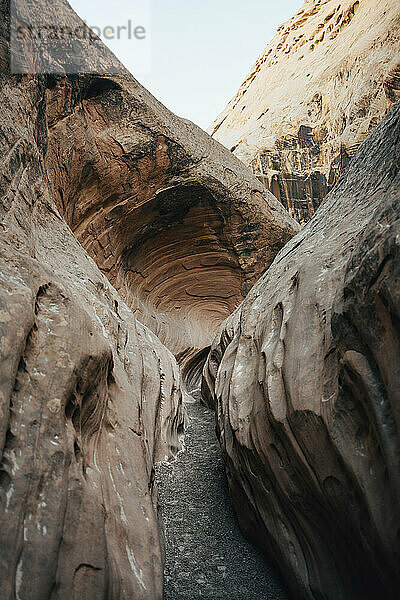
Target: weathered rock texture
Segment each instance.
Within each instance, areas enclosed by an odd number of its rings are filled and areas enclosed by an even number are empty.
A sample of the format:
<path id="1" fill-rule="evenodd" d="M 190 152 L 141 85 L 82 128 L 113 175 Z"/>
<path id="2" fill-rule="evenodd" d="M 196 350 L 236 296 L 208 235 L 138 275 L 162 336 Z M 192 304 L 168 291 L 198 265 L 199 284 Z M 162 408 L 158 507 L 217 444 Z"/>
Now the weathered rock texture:
<path id="1" fill-rule="evenodd" d="M 231 154 L 190 123 L 173 116 L 126 72 L 116 76 L 64 76 L 62 64 L 53 66 L 58 76 L 10 75 L 8 50 L 9 4 L 0 1 L 0 165 L 1 336 L 0 399 L 0 575 L 2 600 L 162 598 L 162 569 L 153 480 L 153 463 L 176 452 L 183 420 L 179 369 L 173 356 L 147 327 L 135 320 L 133 312 L 157 332 L 176 354 L 189 355 L 209 344 L 216 328 L 239 302 L 260 273 L 297 228 L 281 206 Z M 29 22 L 36 14 L 74 27 L 81 23 L 65 1 L 21 1 L 21 22 Z M 105 72 L 124 70 L 104 46 L 81 41 L 73 50 L 92 64 L 102 63 Z M 20 48 L 28 64 L 37 64 L 30 42 Z M 72 48 L 66 43 L 64 60 Z"/>
<path id="2" fill-rule="evenodd" d="M 162 598 L 162 568 L 152 481 L 154 462 L 173 455 L 178 448 L 177 430 L 183 421 L 179 371 L 174 359 L 151 332 L 139 324 L 79 245 L 61 219 L 48 210 L 49 196 L 43 186 L 41 200 L 37 197 L 43 172 L 33 159 L 28 169 L 14 173 L 8 191 L 15 185 L 16 197 L 1 234 L 1 383 L 0 554 L 1 598 L 11 599 Z M 32 193 L 17 183 L 20 175 L 32 189 Z"/>
<path id="3" fill-rule="evenodd" d="M 398 0 L 306 0 L 301 10 L 278 30 L 276 35 L 257 61 L 236 95 L 208 131 L 248 165 L 297 220 L 304 222 L 310 218 L 349 162 L 360 144 L 400 96 L 400 5 Z"/>
<path id="4" fill-rule="evenodd" d="M 60 211 L 78 239 L 138 317 L 155 331 L 163 342 L 179 357 L 209 345 L 219 324 L 234 310 L 282 246 L 296 232 L 296 227 L 275 200 L 239 162 L 198 128 L 173 116 L 132 79 L 122 76 L 111 80 L 104 78 L 95 80 L 96 93 L 86 90 L 79 81 L 58 81 L 47 93 L 47 114 L 49 129 L 47 158 L 48 170 Z"/>
<path id="5" fill-rule="evenodd" d="M 0 317 L 1 341 L 0 396 L 0 564 L 1 598 L 15 600 L 129 598 L 162 598 L 162 565 L 153 482 L 153 462 L 174 454 L 178 447 L 178 430 L 183 421 L 179 372 L 175 359 L 150 330 L 140 324 L 82 248 L 58 212 L 48 182 L 45 160 L 46 134 L 43 110 L 46 87 L 43 79 L 1 76 L 0 177 Z M 2 4 L 1 21 L 7 23 Z"/>
<path id="6" fill-rule="evenodd" d="M 243 530 L 275 561 L 291 587 L 293 597 L 317 600 L 397 598 L 400 584 L 400 391 L 400 106 L 399 102 L 361 147 L 344 175 L 324 202 L 315 218 L 283 249 L 237 311 L 225 322 L 213 346 L 204 370 L 203 397 L 216 408 L 219 434 L 232 495 Z"/>
<path id="7" fill-rule="evenodd" d="M 218 326 L 236 307 L 282 246 L 296 232 L 296 226 L 282 210 L 279 204 L 239 162 L 198 128 L 173 116 L 132 79 L 120 78 L 96 80 L 96 96 L 90 92 L 87 98 L 80 82 L 58 81 L 47 94 L 49 132 L 47 158 L 48 170 L 60 211 L 80 242 L 96 262 L 138 317 L 155 331 L 178 358 L 210 345 Z"/>
<path id="8" fill-rule="evenodd" d="M 157 333 L 162 341 L 180 358 L 202 349 L 210 344 L 220 323 L 235 309 L 283 245 L 297 230 L 295 224 L 276 200 L 240 161 L 196 126 L 173 115 L 128 74 L 111 76 L 50 76 L 43 85 L 40 105 L 39 136 L 45 154 L 46 168 L 58 210 L 79 241 L 137 316 Z M 64 11 L 66 24 L 77 19 L 61 0 L 45 7 L 48 14 Z M 23 7 L 29 18 L 38 11 L 37 3 L 24 3 Z M 105 73 L 113 66 L 104 50 Z"/>

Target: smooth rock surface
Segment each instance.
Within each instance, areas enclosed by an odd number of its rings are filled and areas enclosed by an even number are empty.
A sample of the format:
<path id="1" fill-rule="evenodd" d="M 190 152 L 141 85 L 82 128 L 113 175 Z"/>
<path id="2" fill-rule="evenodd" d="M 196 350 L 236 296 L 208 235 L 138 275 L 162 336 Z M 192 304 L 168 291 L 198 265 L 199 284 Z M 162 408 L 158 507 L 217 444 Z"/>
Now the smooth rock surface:
<path id="1" fill-rule="evenodd" d="M 98 94 L 84 99 L 86 82 L 59 81 L 47 94 L 48 143 L 47 167 L 59 209 L 79 241 L 141 321 L 150 327 L 181 361 L 210 344 L 219 325 L 237 306 L 286 241 L 297 231 L 297 227 L 279 203 L 238 160 L 193 124 L 180 120 L 168 111 L 129 76 L 117 76 L 112 80 L 104 78 L 97 82 Z M 54 109 L 62 105 L 61 114 Z"/>
<path id="2" fill-rule="evenodd" d="M 154 462 L 178 451 L 178 430 L 183 421 L 179 369 L 173 356 L 149 330 L 135 320 L 131 312 L 79 244 L 54 207 L 45 179 L 43 166 L 30 123 L 17 120 L 17 109 L 1 128 L 1 160 L 10 166 L 1 176 L 1 202 L 8 210 L 2 214 L 0 237 L 0 296 L 1 358 L 0 381 L 0 565 L 1 597 L 5 599 L 94 599 L 162 598 L 162 568 L 152 471 Z M 7 98 L 3 86 L 3 100 L 19 99 L 14 87 Z M 27 163 L 15 161 L 14 153 L 23 154 Z M 30 90 L 24 85 L 24 103 Z"/>
<path id="3" fill-rule="evenodd" d="M 310 223 L 283 249 L 240 307 L 222 326 L 204 369 L 203 398 L 216 409 L 219 437 L 227 468 L 230 489 L 243 530 L 273 559 L 290 587 L 293 597 L 313 600 L 396 599 L 400 588 L 400 265 L 400 102 L 393 109 L 362 145 L 347 170 Z"/>
<path id="4" fill-rule="evenodd" d="M 154 484 L 154 462 L 178 452 L 183 416 L 180 372 L 173 356 L 148 328 L 139 323 L 76 239 L 58 211 L 47 176 L 43 99 L 46 93 L 46 77 L 12 77 L 3 71 L 0 77 L 1 96 L 0 145 L 0 455 L 0 597 L 5 600 L 51 600 L 153 599 L 162 597 L 162 562 Z M 8 6 L 3 1 L 0 6 L 1 57 L 5 63 Z"/>
<path id="5" fill-rule="evenodd" d="M 257 176 L 275 195 L 299 222 L 307 222 L 348 164 L 359 145 L 378 123 L 385 113 L 400 97 L 400 3 L 396 0 L 306 0 L 300 10 L 288 21 L 279 28 L 275 36 L 258 59 L 236 95 L 209 128 L 209 132 L 249 166 Z"/>

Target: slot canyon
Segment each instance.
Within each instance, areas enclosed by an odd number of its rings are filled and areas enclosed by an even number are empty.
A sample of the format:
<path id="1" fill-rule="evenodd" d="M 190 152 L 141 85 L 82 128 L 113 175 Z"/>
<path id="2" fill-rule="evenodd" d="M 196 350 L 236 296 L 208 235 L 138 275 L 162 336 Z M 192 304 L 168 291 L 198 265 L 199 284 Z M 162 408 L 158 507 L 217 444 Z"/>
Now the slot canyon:
<path id="1" fill-rule="evenodd" d="M 50 74 L 34 74 L 38 59 L 29 40 L 20 40 L 16 58 L 29 69 L 19 74 L 10 72 L 10 0 L 0 0 L 0 357 L 0 600 L 190 600 L 195 598 L 249 600 L 357 600 L 396 599 L 400 583 L 400 445 L 399 440 L 400 278 L 400 106 L 394 65 L 399 55 L 387 56 L 398 41 L 399 10 L 392 1 L 376 23 L 374 49 L 382 39 L 376 87 L 368 89 L 370 127 L 352 139 L 352 156 L 341 173 L 335 173 L 329 193 L 309 166 L 309 150 L 320 133 L 303 129 L 298 141 L 273 143 L 283 165 L 273 167 L 281 189 L 298 176 L 293 162 L 303 161 L 302 177 L 314 178 L 318 192 L 312 210 L 296 200 L 296 181 L 285 201 L 240 152 L 225 147 L 191 122 L 174 115 L 146 90 L 99 40 L 62 41 Z M 18 0 L 15 17 L 21 25 L 45 16 L 74 28 L 83 24 L 66 0 Z M 287 26 L 288 45 L 294 30 L 310 29 L 338 2 L 309 0 Z M 372 0 L 362 0 L 342 15 L 337 28 L 348 30 L 367 7 L 362 26 L 369 21 Z M 329 168 L 340 144 L 335 132 L 318 149 Z M 94 72 L 68 75 L 68 61 Z M 384 87 L 387 103 L 372 100 Z M 307 93 L 318 88 L 313 77 L 307 84 Z M 235 104 L 222 119 L 235 119 Z M 362 108 L 354 93 L 351 111 Z"/>

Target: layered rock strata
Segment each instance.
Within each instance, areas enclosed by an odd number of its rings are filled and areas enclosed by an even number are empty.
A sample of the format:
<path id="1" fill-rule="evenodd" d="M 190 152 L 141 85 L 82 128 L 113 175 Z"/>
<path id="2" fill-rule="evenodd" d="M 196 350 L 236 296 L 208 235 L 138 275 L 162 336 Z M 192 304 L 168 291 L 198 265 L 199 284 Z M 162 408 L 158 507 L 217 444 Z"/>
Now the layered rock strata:
<path id="1" fill-rule="evenodd" d="M 315 600 L 397 598 L 400 582 L 400 444 L 399 440 L 400 414 L 400 106 L 398 102 L 358 151 L 348 169 L 310 223 L 280 253 L 237 311 L 223 324 L 204 369 L 203 398 L 216 409 L 219 436 L 232 495 L 243 531 L 275 561 L 289 585 L 294 597 Z"/>
<path id="2" fill-rule="evenodd" d="M 162 598 L 162 553 L 160 548 L 153 463 L 175 456 L 183 423 L 181 377 L 176 360 L 151 330 L 156 331 L 178 357 L 192 356 L 209 344 L 217 326 L 239 302 L 296 227 L 279 204 L 239 162 L 198 128 L 173 116 L 130 76 L 103 45 L 76 40 L 75 56 L 102 67 L 107 75 L 65 75 L 63 64 L 52 64 L 53 75 L 10 75 L 8 37 L 10 25 L 10 2 L 0 1 L 0 140 L 0 298 L 1 356 L 0 379 L 0 577 L 2 598 L 40 600 Z M 17 2 L 19 22 L 29 23 L 42 15 L 72 28 L 83 24 L 65 1 Z M 37 57 L 30 42 L 21 41 L 20 58 L 35 71 Z M 60 56 L 69 59 L 72 46 L 66 42 Z"/>
<path id="3" fill-rule="evenodd" d="M 275 195 L 295 218 L 302 223 L 307 222 L 348 164 L 360 144 L 400 96 L 400 6 L 398 0 L 306 0 L 302 7 L 289 21 L 282 25 L 255 64 L 238 92 L 210 128 L 209 132 L 249 166 L 257 176 Z"/>
<path id="4" fill-rule="evenodd" d="M 150 327 L 181 361 L 210 344 L 218 326 L 237 306 L 283 245 L 297 230 L 297 226 L 276 200 L 240 161 L 196 126 L 173 115 L 119 65 L 121 74 L 64 77 L 57 73 L 42 81 L 38 130 L 46 162 L 46 169 L 57 208 L 79 241 L 139 319 Z M 44 1 L 40 3 L 45 14 L 63 15 L 63 22 L 77 25 L 77 18 L 63 0 L 58 0 L 49 6 Z M 24 20 L 33 19 L 38 10 L 38 3 L 23 3 Z M 113 69 L 112 59 L 104 47 L 99 46 L 105 74 Z M 88 57 L 90 64 L 95 60 L 92 45 Z M 31 48 L 22 42 L 22 51 L 29 55 Z M 86 52 L 86 45 L 82 42 L 82 53 Z"/>
<path id="5" fill-rule="evenodd" d="M 209 345 L 219 325 L 237 306 L 282 246 L 296 232 L 296 226 L 276 201 L 240 163 L 193 124 L 175 118 L 131 78 L 120 76 L 95 80 L 96 94 L 87 91 L 82 81 L 56 81 L 53 88 L 46 91 L 46 114 L 48 130 L 47 167 L 59 210 L 81 244 L 93 258 L 140 320 L 147 324 L 179 358 L 191 355 Z"/>

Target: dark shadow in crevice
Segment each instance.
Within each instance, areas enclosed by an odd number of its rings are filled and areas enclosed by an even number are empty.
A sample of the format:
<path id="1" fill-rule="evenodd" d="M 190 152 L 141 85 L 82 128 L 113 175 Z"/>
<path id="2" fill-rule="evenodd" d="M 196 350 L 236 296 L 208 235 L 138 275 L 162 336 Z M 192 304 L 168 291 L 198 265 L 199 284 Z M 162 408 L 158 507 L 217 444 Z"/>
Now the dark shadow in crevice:
<path id="1" fill-rule="evenodd" d="M 186 392 L 191 395 L 197 392 L 199 395 L 201 390 L 202 374 L 204 365 L 208 357 L 210 350 L 210 346 L 204 348 L 189 360 L 182 368 L 182 378 L 184 387 Z"/>

